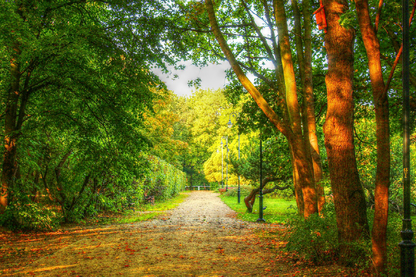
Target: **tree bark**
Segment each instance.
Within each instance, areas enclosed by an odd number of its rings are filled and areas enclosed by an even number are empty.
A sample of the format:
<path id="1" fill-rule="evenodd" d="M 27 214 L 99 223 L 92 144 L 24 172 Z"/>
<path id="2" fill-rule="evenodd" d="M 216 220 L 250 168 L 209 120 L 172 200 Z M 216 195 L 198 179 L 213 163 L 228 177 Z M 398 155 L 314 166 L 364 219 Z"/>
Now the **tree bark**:
<path id="1" fill-rule="evenodd" d="M 367 55 L 372 89 L 373 93 L 373 100 L 375 107 L 376 120 L 377 152 L 377 165 L 375 191 L 374 197 L 375 207 L 374 221 L 372 231 L 372 250 L 374 271 L 374 275 L 379 276 L 385 274 L 387 262 L 387 229 L 389 202 L 390 172 L 390 152 L 389 129 L 389 111 L 388 98 L 382 73 L 380 47 L 379 42 L 371 22 L 367 0 L 356 0 L 356 8 L 360 29 Z"/>
<path id="2" fill-rule="evenodd" d="M 293 135 L 288 138 L 289 142 L 293 146 L 294 161 L 299 177 L 299 183 L 302 189 L 304 204 L 304 216 L 306 219 L 310 215 L 317 212 L 317 202 L 314 178 L 313 177 L 313 171 L 310 156 L 308 153 L 304 138 L 302 132 L 302 122 L 301 118 L 297 92 L 296 81 L 290 45 L 286 14 L 285 13 L 283 0 L 274 0 L 273 3 L 276 22 L 278 33 L 278 38 L 280 49 L 286 92 L 286 103 L 288 111 L 291 128 Z"/>
<path id="3" fill-rule="evenodd" d="M 16 42 L 14 49 L 13 48 L 14 54 L 10 66 L 11 86 L 8 92 L 5 112 L 4 143 L 4 148 L 2 174 L 1 178 L 2 186 L 0 197 L 0 213 L 4 212 L 8 205 L 8 199 L 10 195 L 10 190 L 15 182 L 16 166 L 17 140 L 18 134 L 16 128 L 18 112 L 18 104 L 21 93 L 20 88 L 20 82 L 21 76 L 20 69 L 19 56 L 21 52 L 18 44 Z"/>
<path id="4" fill-rule="evenodd" d="M 341 264 L 347 264 L 347 257 L 353 255 L 351 246 L 347 243 L 357 242 L 368 237 L 368 227 L 365 196 L 359 177 L 356 161 L 353 136 L 353 120 L 354 112 L 353 89 L 353 53 L 354 33 L 353 29 L 345 29 L 339 25 L 339 16 L 348 9 L 348 2 L 344 0 L 323 0 L 328 25 L 325 37 L 325 45 L 328 56 L 328 70 L 326 78 L 328 106 L 327 110 L 326 121 L 324 125 L 325 145 L 327 151 L 332 190 L 334 198 L 340 247 L 340 260 Z"/>
<path id="5" fill-rule="evenodd" d="M 308 158 L 312 164 L 313 174 L 315 183 L 317 198 L 318 211 L 321 211 L 325 203 L 324 192 L 323 187 L 321 182 L 322 178 L 322 169 L 320 153 L 317 135 L 316 134 L 316 123 L 314 105 L 312 71 L 311 22 L 310 1 L 306 0 L 302 1 L 304 14 L 304 34 L 302 35 L 301 17 L 298 5 L 296 0 L 293 0 L 292 4 L 294 12 L 295 22 L 295 31 L 296 49 L 299 66 L 299 71 L 301 78 L 303 99 L 302 110 L 302 118 L 304 137 L 304 141 Z M 302 41 L 303 37 L 304 44 Z"/>
<path id="6" fill-rule="evenodd" d="M 324 190 L 322 182 L 322 165 L 316 126 L 315 109 L 313 91 L 312 57 L 312 38 L 311 17 L 308 15 L 311 14 L 310 1 L 308 0 L 303 0 L 303 10 L 306 11 L 306 16 L 304 16 L 305 40 L 305 84 L 304 95 L 305 99 L 308 128 L 309 141 L 310 145 L 314 176 L 317 198 L 318 211 L 321 211 L 325 203 L 325 199 Z"/>
<path id="7" fill-rule="evenodd" d="M 290 156 L 292 165 L 293 179 L 295 193 L 296 201 L 298 209 L 298 213 L 301 215 L 305 214 L 304 213 L 304 203 L 303 198 L 302 189 L 299 184 L 299 177 L 296 166 L 295 167 L 294 160 L 294 154 L 292 150 L 292 148 L 289 144 Z"/>

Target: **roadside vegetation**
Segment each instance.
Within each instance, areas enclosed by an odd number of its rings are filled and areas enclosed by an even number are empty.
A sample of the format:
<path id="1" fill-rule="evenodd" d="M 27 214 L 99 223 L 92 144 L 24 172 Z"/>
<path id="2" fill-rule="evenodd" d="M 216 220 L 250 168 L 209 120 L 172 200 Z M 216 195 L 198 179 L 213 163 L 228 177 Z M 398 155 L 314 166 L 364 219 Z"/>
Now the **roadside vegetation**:
<path id="1" fill-rule="evenodd" d="M 117 229 L 117 225 L 126 224 L 150 220 L 156 217 L 163 217 L 165 212 L 176 207 L 186 199 L 190 195 L 185 192 L 164 201 L 158 202 L 153 205 L 148 204 L 142 206 L 137 210 L 127 209 L 119 213 L 101 213 L 94 217 L 90 217 L 75 224 L 71 223 L 64 224 L 54 231 L 49 231 L 39 232 L 35 231 L 17 232 L 8 231 L 1 227 L 0 232 L 0 274 L 4 274 L 8 276 L 22 269 L 37 259 L 48 256 L 86 237 L 93 237 L 102 232 L 108 232 L 108 230 L 102 229 L 111 224 L 113 229 Z"/>
<path id="2" fill-rule="evenodd" d="M 276 196 L 265 195 L 263 202 L 263 207 L 267 207 L 263 211 L 263 217 L 267 223 L 281 224 L 285 224 L 287 220 L 297 213 L 296 202 L 294 199 L 283 199 Z M 238 204 L 237 197 L 237 189 L 231 189 L 227 192 L 221 195 L 220 197 L 224 203 L 225 203 L 232 209 L 238 213 L 237 218 L 245 221 L 254 222 L 259 218 L 259 207 L 258 196 L 255 202 L 252 213 L 247 212 L 247 208 L 244 204 L 244 198 L 252 190 L 248 187 L 243 187 L 241 193 L 241 197 L 240 204 Z"/>

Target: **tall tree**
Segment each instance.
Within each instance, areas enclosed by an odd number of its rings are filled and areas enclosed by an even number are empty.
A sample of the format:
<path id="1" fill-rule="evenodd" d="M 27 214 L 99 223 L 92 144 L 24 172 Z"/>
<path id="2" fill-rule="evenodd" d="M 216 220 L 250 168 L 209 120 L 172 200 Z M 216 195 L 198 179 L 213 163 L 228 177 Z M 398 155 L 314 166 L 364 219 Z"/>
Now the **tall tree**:
<path id="1" fill-rule="evenodd" d="M 224 56 L 229 61 L 234 72 L 240 83 L 250 94 L 257 104 L 277 130 L 283 133 L 291 146 L 292 151 L 294 172 L 300 176 L 296 179 L 295 185 L 299 188 L 297 197 L 299 202 L 305 201 L 307 205 L 298 205 L 305 208 L 300 211 L 306 217 L 318 211 L 317 198 L 310 147 L 308 131 L 305 125 L 302 130 L 302 109 L 300 104 L 291 49 L 288 31 L 286 14 L 283 2 L 275 1 L 271 4 L 267 1 L 242 1 L 237 5 L 233 2 L 222 4 L 216 3 L 215 8 L 213 2 L 208 0 L 205 3 L 212 32 L 220 47 L 221 55 L 214 48 L 214 55 Z M 194 28 L 188 28 L 196 32 L 209 33 L 209 30 L 203 29 L 206 25 L 206 18 L 197 3 L 193 3 L 198 15 Z M 243 69 L 255 75 L 260 85 L 256 86 L 248 79 Z M 267 59 L 273 63 L 273 71 L 261 67 L 262 61 Z M 258 25 L 254 17 L 263 14 L 264 26 Z M 237 36 L 242 36 L 244 44 L 233 39 Z M 263 29 L 267 29 L 270 35 L 266 36 Z M 231 21 L 229 7 L 233 9 Z M 231 37 L 229 41 L 225 40 L 225 36 Z M 216 12 L 221 22 L 217 21 Z M 299 54 L 307 55 L 302 50 Z M 236 58 L 238 52 L 243 53 Z M 305 97 L 305 102 L 311 99 Z M 229 33 L 228 29 L 235 30 Z M 275 32 L 277 26 L 278 36 Z"/>
<path id="2" fill-rule="evenodd" d="M 355 4 L 361 35 L 364 45 L 368 62 L 373 99 L 373 103 L 375 108 L 377 145 L 377 163 L 374 198 L 375 210 L 374 220 L 372 232 L 372 245 L 374 274 L 378 276 L 384 274 L 386 270 L 387 258 L 387 228 L 389 204 L 390 170 L 391 164 L 390 151 L 390 134 L 389 107 L 388 94 L 390 81 L 395 68 L 395 64 L 393 64 L 387 85 L 383 76 L 383 66 L 381 62 L 382 55 L 381 53 L 380 40 L 378 36 L 378 30 L 382 13 L 382 2 L 380 2 L 375 17 L 374 24 L 370 15 L 369 2 L 366 0 L 356 0 Z M 397 50 L 396 64 L 401 51 Z M 411 24 L 406 22 L 402 24 Z M 413 11 L 416 6 L 415 3 Z"/>
<path id="3" fill-rule="evenodd" d="M 328 70 L 326 79 L 328 106 L 324 128 L 325 140 L 325 145 L 327 152 L 331 182 L 334 199 L 340 245 L 341 262 L 347 263 L 352 247 L 349 243 L 359 241 L 368 237 L 368 227 L 365 195 L 360 180 L 357 168 L 354 145 L 353 123 L 354 113 L 353 88 L 353 75 L 354 55 L 353 51 L 354 35 L 354 30 L 342 27 L 339 23 L 340 16 L 348 10 L 348 2 L 343 0 L 323 0 L 328 27 L 325 36 L 325 46 L 328 57 Z"/>

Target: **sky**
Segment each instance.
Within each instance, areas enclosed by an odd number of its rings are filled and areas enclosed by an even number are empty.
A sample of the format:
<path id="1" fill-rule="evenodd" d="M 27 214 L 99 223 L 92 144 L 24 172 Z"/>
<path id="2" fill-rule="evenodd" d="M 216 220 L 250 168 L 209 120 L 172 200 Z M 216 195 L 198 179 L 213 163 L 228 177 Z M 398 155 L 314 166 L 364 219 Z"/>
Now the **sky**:
<path id="1" fill-rule="evenodd" d="M 201 80 L 201 89 L 215 89 L 223 88 L 227 83 L 225 75 L 225 70 L 231 67 L 228 62 L 224 62 L 220 65 L 216 65 L 212 64 L 203 68 L 199 68 L 191 64 L 191 62 L 185 62 L 182 64 L 186 65 L 185 70 L 173 70 L 173 67 L 168 69 L 172 71 L 170 75 L 166 75 L 161 72 L 161 70 L 157 69 L 153 71 L 162 81 L 166 83 L 168 90 L 172 91 L 179 96 L 183 96 L 190 97 L 195 89 L 194 87 L 188 87 L 188 81 L 194 80 L 199 77 Z M 174 74 L 176 74 L 180 77 L 174 80 Z"/>

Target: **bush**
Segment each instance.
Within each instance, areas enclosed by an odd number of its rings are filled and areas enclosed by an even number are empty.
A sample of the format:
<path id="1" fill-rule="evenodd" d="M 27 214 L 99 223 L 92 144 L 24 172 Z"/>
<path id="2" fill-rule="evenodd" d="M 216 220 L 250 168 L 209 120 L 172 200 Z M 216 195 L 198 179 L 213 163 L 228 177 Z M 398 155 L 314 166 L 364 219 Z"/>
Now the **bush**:
<path id="1" fill-rule="evenodd" d="M 9 205 L 4 213 L 0 217 L 0 225 L 6 228 L 14 231 L 21 230 L 27 230 L 46 231 L 55 230 L 59 225 L 63 218 L 57 212 L 38 203 L 33 203 L 28 199 L 22 198 L 24 199 L 16 199 Z"/>
<path id="2" fill-rule="evenodd" d="M 147 174 L 145 179 L 142 184 L 143 186 L 143 191 L 149 196 L 154 196 L 156 200 L 161 200 L 163 201 L 171 198 L 177 195 L 181 191 L 185 189 L 186 183 L 186 177 L 185 173 L 177 169 L 163 160 L 155 156 L 148 155 L 147 159 L 149 160 L 150 164 L 151 171 Z"/>
<path id="3" fill-rule="evenodd" d="M 338 243 L 336 222 L 334 204 L 328 203 L 323 211 L 323 217 L 316 214 L 310 216 L 308 220 L 295 216 L 288 221 L 288 225 L 289 231 L 286 239 L 288 239 L 287 250 L 296 252 L 306 260 L 308 260 L 318 265 L 325 263 L 334 262 L 338 259 L 337 253 Z M 390 212 L 387 230 L 387 256 L 388 260 L 387 271 L 387 276 L 395 276 L 399 275 L 400 270 L 399 266 L 400 252 L 398 244 L 401 240 L 399 235 L 401 230 L 402 220 L 399 214 Z M 371 240 L 365 240 L 351 244 L 351 257 L 348 263 L 358 269 L 363 270 L 368 270 L 371 266 Z M 374 211 L 369 209 L 368 214 L 369 223 L 373 223 Z M 364 254 L 365 259 L 358 259 L 353 255 L 358 253 L 361 258 Z"/>
<path id="4" fill-rule="evenodd" d="M 210 186 L 210 190 L 213 191 L 218 191 L 219 185 L 220 187 L 219 183 L 215 182 L 213 182 L 209 184 Z"/>
<path id="5" fill-rule="evenodd" d="M 314 264 L 319 265 L 323 264 L 327 262 L 332 262 L 336 259 L 336 255 L 338 246 L 337 229 L 335 215 L 335 210 L 333 205 L 327 204 L 323 212 L 323 216 L 316 214 L 312 215 L 306 220 L 295 214 L 288 222 L 289 231 L 287 237 L 288 243 L 286 247 L 288 251 L 295 251 L 306 260 L 312 261 Z"/>
<path id="6" fill-rule="evenodd" d="M 249 186 L 240 186 L 240 196 L 243 198 L 250 194 L 251 190 L 252 192 L 253 187 Z M 238 191 L 237 187 L 232 189 L 229 189 L 225 194 L 225 196 L 228 196 L 237 197 Z"/>
<path id="7" fill-rule="evenodd" d="M 265 194 L 264 196 L 265 198 L 280 199 L 292 200 L 295 199 L 294 191 L 293 188 L 287 188 L 289 189 L 282 190 L 278 190 L 278 189 L 271 193 Z"/>

